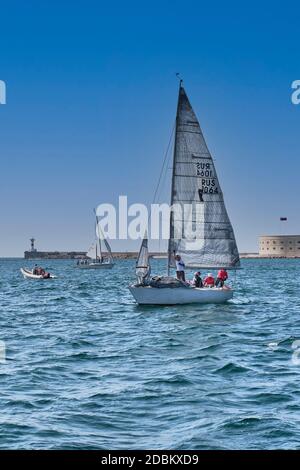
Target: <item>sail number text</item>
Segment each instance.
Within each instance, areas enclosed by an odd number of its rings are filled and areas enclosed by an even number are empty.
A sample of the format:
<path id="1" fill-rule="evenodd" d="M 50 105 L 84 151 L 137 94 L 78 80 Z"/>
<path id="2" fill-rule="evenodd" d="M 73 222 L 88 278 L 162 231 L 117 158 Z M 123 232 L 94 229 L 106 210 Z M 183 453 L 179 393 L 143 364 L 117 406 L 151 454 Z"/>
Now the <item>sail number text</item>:
<path id="1" fill-rule="evenodd" d="M 196 172 L 197 176 L 201 178 L 201 184 L 203 193 L 216 194 L 219 192 L 216 179 L 214 170 L 212 167 L 211 163 L 196 163 Z"/>

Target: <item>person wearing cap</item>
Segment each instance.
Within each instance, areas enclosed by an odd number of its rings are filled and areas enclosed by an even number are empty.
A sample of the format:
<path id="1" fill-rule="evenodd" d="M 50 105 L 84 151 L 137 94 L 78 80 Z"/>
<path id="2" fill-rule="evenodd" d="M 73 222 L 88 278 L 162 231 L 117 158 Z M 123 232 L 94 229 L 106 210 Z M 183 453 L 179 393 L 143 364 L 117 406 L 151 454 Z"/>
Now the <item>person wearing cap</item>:
<path id="1" fill-rule="evenodd" d="M 202 288 L 203 286 L 203 282 L 201 276 L 201 272 L 199 271 L 197 272 L 195 272 L 194 275 L 192 282 L 193 286 L 197 288 Z"/>
<path id="2" fill-rule="evenodd" d="M 175 254 L 176 272 L 177 279 L 182 281 L 185 282 L 185 265 L 181 258 L 181 256 L 177 254 L 176 256 Z"/>
<path id="3" fill-rule="evenodd" d="M 212 273 L 208 273 L 205 279 L 204 280 L 204 287 L 214 287 L 215 281 L 213 276 Z"/>

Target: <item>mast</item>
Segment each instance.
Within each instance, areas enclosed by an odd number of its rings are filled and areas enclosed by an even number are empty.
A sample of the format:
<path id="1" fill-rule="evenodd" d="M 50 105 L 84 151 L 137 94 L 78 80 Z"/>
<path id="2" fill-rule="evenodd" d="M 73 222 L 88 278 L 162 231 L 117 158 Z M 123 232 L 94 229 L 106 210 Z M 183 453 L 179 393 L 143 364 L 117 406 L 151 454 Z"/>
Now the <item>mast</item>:
<path id="1" fill-rule="evenodd" d="M 170 205 L 172 209 L 173 202 L 175 173 L 175 164 L 177 145 L 178 120 L 179 106 L 180 98 L 180 94 L 183 80 L 181 79 L 180 78 L 179 87 L 178 98 L 176 116 L 175 134 L 174 139 L 173 160 L 172 171 L 171 190 Z M 172 223 L 172 219 L 174 216 L 174 214 L 172 210 L 170 213 L 170 229 L 168 246 L 167 269 L 168 277 L 170 274 L 170 267 L 171 257 L 172 255 L 170 251 L 170 240 L 174 238 L 174 223 Z"/>
<path id="2" fill-rule="evenodd" d="M 99 251 L 99 257 L 102 262 L 102 250 L 101 241 L 101 237 L 99 235 L 99 229 L 98 231 L 98 235 Z M 97 226 L 98 228 L 98 223 Z"/>
<path id="3" fill-rule="evenodd" d="M 101 242 L 101 238 L 99 232 L 98 221 L 98 219 L 95 208 L 94 211 L 96 219 L 96 234 L 98 239 L 99 251 L 99 257 L 101 261 L 102 259 L 102 255 Z M 96 260 L 97 258 L 97 242 L 96 244 Z"/>

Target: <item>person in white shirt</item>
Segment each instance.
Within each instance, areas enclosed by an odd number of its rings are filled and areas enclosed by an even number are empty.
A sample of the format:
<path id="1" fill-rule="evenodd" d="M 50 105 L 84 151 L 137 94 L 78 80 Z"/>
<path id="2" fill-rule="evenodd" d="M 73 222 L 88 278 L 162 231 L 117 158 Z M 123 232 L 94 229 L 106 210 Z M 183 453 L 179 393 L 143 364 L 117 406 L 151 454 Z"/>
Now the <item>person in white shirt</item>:
<path id="1" fill-rule="evenodd" d="M 182 260 L 180 255 L 175 255 L 176 271 L 176 273 L 177 279 L 182 281 L 185 282 L 185 265 L 183 261 Z"/>

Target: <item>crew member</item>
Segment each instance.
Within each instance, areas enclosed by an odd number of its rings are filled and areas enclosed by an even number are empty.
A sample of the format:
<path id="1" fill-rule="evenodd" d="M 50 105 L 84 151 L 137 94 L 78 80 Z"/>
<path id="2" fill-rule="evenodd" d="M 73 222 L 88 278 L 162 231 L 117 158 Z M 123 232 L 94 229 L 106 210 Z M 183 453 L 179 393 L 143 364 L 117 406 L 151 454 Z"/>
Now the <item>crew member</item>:
<path id="1" fill-rule="evenodd" d="M 202 288 L 203 286 L 203 282 L 201 276 L 201 272 L 197 271 L 199 272 L 195 272 L 194 275 L 192 282 L 193 286 L 197 288 Z"/>
<path id="2" fill-rule="evenodd" d="M 185 282 L 185 265 L 183 261 L 182 260 L 180 255 L 175 255 L 176 269 L 176 273 L 177 279 L 182 281 Z"/>
<path id="3" fill-rule="evenodd" d="M 209 272 L 204 280 L 204 287 L 214 287 L 215 281 L 213 275 L 210 273 Z"/>
<path id="4" fill-rule="evenodd" d="M 216 287 L 221 286 L 219 287 L 223 287 L 225 282 L 228 278 L 228 274 L 225 268 L 221 268 L 223 269 L 219 270 L 215 284 Z"/>

